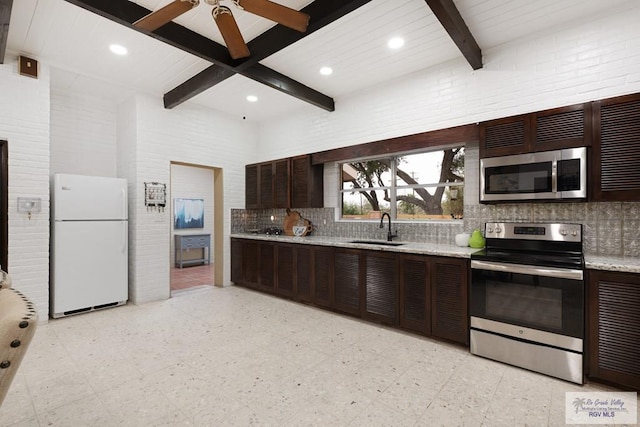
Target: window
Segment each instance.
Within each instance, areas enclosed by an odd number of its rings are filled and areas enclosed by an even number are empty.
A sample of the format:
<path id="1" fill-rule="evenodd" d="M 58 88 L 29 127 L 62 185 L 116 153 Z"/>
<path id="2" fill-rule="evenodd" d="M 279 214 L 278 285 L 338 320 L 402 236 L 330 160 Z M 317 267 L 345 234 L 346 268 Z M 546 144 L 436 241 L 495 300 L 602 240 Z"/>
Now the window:
<path id="1" fill-rule="evenodd" d="M 388 212 L 394 220 L 446 220 L 461 219 L 463 215 L 464 171 L 464 147 L 455 147 L 442 150 L 347 162 L 340 165 L 342 187 L 340 191 L 342 212 L 341 219 L 356 220 L 379 219 L 384 212 Z"/>

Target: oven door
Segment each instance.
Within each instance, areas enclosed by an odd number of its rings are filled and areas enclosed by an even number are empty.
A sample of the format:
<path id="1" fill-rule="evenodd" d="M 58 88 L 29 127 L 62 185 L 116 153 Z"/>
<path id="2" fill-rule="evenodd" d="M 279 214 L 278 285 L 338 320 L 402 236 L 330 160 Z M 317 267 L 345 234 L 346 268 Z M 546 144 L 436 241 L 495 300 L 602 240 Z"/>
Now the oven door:
<path id="1" fill-rule="evenodd" d="M 487 261 L 471 260 L 472 276 L 470 294 L 470 315 L 476 319 L 475 323 L 487 320 L 493 325 L 499 324 L 514 325 L 526 330 L 544 331 L 554 335 L 584 339 L 584 290 L 583 271 L 579 270 L 543 267 Z"/>

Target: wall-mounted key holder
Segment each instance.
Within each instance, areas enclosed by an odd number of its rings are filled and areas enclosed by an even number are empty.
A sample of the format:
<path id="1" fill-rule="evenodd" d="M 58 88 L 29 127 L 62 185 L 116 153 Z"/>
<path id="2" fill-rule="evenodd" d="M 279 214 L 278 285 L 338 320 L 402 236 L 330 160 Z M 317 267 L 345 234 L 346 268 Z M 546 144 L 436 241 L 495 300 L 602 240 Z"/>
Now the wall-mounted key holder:
<path id="1" fill-rule="evenodd" d="M 163 212 L 166 205 L 166 184 L 155 182 L 145 182 L 145 205 L 149 211 L 151 209 L 156 209 Z"/>

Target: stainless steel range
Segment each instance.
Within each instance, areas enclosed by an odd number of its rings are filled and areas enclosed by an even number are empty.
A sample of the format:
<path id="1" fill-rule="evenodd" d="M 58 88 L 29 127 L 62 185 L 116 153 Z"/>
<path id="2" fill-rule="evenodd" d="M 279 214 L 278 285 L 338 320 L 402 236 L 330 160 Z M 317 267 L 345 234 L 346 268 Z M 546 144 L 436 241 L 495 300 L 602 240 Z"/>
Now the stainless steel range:
<path id="1" fill-rule="evenodd" d="M 485 223 L 486 249 L 471 255 L 470 314 L 470 341 L 471 353 L 577 383 L 583 384 L 584 310 L 585 293 L 582 242 L 582 226 L 578 224 L 506 223 Z"/>

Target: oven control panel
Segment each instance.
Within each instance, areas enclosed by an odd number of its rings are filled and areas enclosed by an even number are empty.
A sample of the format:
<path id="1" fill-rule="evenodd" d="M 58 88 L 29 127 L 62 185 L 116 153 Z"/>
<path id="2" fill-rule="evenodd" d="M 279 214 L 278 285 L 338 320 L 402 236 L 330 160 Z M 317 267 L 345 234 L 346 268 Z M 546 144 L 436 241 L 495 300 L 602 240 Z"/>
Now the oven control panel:
<path id="1" fill-rule="evenodd" d="M 582 224 L 556 223 L 521 223 L 501 222 L 485 223 L 485 238 L 508 239 L 538 240 L 551 241 L 582 242 Z"/>

